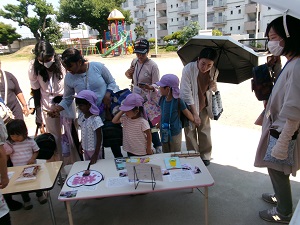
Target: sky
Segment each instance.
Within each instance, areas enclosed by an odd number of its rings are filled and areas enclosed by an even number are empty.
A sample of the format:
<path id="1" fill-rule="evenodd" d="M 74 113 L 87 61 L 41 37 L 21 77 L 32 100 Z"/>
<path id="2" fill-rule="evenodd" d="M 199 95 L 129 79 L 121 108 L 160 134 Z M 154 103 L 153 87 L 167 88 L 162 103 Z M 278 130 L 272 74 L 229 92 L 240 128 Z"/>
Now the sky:
<path id="1" fill-rule="evenodd" d="M 21 37 L 23 38 L 27 38 L 25 37 L 33 38 L 33 35 L 28 28 L 24 26 L 20 27 L 19 28 L 18 23 L 14 22 L 11 20 L 4 19 L 3 17 L 0 17 L 0 22 L 4 22 L 6 24 L 11 24 L 15 29 L 16 27 L 16 32 L 23 36 Z M 0 0 L 0 8 L 3 9 L 4 9 L 3 6 L 9 4 L 17 5 L 20 3 L 15 0 Z M 51 3 L 54 7 L 56 9 L 58 8 L 59 4 L 59 0 L 46 0 L 47 3 Z M 32 14 L 31 15 L 34 15 L 34 12 L 31 11 Z M 28 14 L 30 15 L 30 13 Z"/>

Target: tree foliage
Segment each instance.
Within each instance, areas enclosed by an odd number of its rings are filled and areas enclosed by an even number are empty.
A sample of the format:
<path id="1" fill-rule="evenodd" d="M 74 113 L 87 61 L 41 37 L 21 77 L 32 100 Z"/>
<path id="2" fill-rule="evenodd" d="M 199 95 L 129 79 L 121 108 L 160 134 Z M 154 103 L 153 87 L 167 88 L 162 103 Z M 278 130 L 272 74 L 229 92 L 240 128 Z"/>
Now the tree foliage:
<path id="1" fill-rule="evenodd" d="M 122 12 L 125 18 L 126 24 L 130 24 L 134 21 L 130 16 L 130 11 L 121 9 L 121 5 L 125 0 L 69 0 L 60 0 L 60 5 L 57 20 L 60 22 L 65 22 L 70 24 L 74 28 L 83 23 L 98 31 L 101 37 L 103 35 L 103 31 L 108 29 L 108 21 L 107 19 L 111 11 L 115 8 Z"/>
<path id="2" fill-rule="evenodd" d="M 145 36 L 146 33 L 143 26 L 138 25 L 138 27 L 137 25 L 134 29 L 135 35 L 136 33 L 136 38 L 146 37 Z"/>
<path id="3" fill-rule="evenodd" d="M 191 23 L 187 26 L 183 28 L 182 33 L 180 39 L 180 44 L 184 44 L 185 43 L 191 38 L 196 35 L 198 35 L 199 29 L 200 31 L 200 26 L 198 22 L 199 21 L 191 21 Z"/>
<path id="4" fill-rule="evenodd" d="M 59 24 L 55 21 L 51 20 L 49 23 L 49 26 L 47 26 L 43 33 L 44 39 L 50 43 L 53 43 L 58 44 L 63 35 L 62 34 Z"/>
<path id="5" fill-rule="evenodd" d="M 14 28 L 9 24 L 7 24 L 0 22 L 0 44 L 4 45 L 9 47 L 10 53 L 11 51 L 11 49 L 10 44 L 11 44 L 16 40 L 22 36 L 16 32 L 16 28 Z"/>
<path id="6" fill-rule="evenodd" d="M 216 29 L 212 30 L 212 35 L 215 36 L 221 36 L 224 34 L 222 32 Z"/>
<path id="7" fill-rule="evenodd" d="M 44 31 L 51 23 L 51 18 L 47 17 L 50 15 L 53 15 L 55 12 L 52 4 L 47 3 L 46 0 L 16 0 L 20 3 L 18 5 L 8 4 L 3 6 L 4 10 L 0 9 L 0 16 L 18 23 L 19 26 L 24 26 L 28 27 L 33 34 L 37 41 L 40 41 L 41 35 Z M 29 15 L 29 8 L 32 9 L 35 15 L 31 17 Z"/>

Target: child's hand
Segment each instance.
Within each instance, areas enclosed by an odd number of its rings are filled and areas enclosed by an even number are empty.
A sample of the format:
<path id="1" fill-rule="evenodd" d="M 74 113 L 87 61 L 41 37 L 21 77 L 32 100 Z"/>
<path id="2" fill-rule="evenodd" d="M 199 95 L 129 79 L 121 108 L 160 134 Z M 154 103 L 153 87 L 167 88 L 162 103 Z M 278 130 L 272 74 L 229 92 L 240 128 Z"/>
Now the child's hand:
<path id="1" fill-rule="evenodd" d="M 91 165 L 96 163 L 98 159 L 98 154 L 94 153 L 92 157 L 91 158 L 90 163 Z"/>
<path id="2" fill-rule="evenodd" d="M 153 153 L 153 152 L 152 148 L 147 148 L 146 151 L 147 155 L 152 155 Z"/>
<path id="3" fill-rule="evenodd" d="M 34 159 L 30 159 L 27 163 L 27 165 L 35 164 L 35 160 Z"/>

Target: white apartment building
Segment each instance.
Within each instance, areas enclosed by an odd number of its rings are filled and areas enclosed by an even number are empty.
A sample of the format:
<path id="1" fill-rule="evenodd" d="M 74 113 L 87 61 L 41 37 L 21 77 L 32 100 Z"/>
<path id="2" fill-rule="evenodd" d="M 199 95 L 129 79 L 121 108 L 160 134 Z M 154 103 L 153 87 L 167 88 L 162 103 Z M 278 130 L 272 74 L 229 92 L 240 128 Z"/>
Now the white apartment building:
<path id="1" fill-rule="evenodd" d="M 167 35 L 181 29 L 192 21 L 198 21 L 201 29 L 218 29 L 225 35 L 242 35 L 247 34 L 250 38 L 254 38 L 256 33 L 256 18 L 258 18 L 258 37 L 262 37 L 268 23 L 269 23 L 275 18 L 281 15 L 278 11 L 262 5 L 260 4 L 258 8 L 256 3 L 249 0 L 156 0 L 157 30 L 158 43 L 162 43 L 162 38 Z M 133 31 L 136 26 L 138 25 L 143 26 L 146 32 L 145 38 L 155 38 L 154 20 L 155 21 L 155 0 L 127 0 L 123 5 L 124 10 L 130 10 L 133 18 L 134 22 L 129 29 Z M 135 39 L 135 33 L 132 31 L 133 39 Z"/>

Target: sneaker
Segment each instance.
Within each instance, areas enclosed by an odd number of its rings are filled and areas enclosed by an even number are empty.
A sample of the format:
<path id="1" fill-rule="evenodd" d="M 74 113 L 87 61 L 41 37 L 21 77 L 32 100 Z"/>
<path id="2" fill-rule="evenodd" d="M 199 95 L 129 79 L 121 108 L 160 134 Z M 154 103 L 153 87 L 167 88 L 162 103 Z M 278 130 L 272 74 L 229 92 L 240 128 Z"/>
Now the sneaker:
<path id="1" fill-rule="evenodd" d="M 33 208 L 33 206 L 31 202 L 32 201 L 27 201 L 29 202 L 24 202 L 24 208 L 25 210 L 29 210 Z"/>
<path id="2" fill-rule="evenodd" d="M 210 165 L 210 160 L 202 160 L 205 166 L 206 166 Z"/>
<path id="3" fill-rule="evenodd" d="M 42 196 L 38 197 L 38 200 L 40 204 L 44 204 L 47 203 L 47 199 L 44 195 L 44 193 Z"/>
<path id="4" fill-rule="evenodd" d="M 162 153 L 162 146 L 157 146 L 155 149 L 155 153 L 158 154 Z"/>
<path id="5" fill-rule="evenodd" d="M 274 194 L 267 193 L 263 193 L 262 195 L 262 199 L 266 202 L 271 204 L 275 204 L 275 205 L 277 204 L 277 200 Z"/>
<path id="6" fill-rule="evenodd" d="M 277 212 L 277 208 L 275 207 L 272 208 L 267 210 L 264 210 L 259 212 L 259 216 L 264 220 L 270 222 L 274 222 L 278 223 L 289 224 L 290 221 L 292 217 L 292 213 L 286 216 L 283 215 Z"/>

